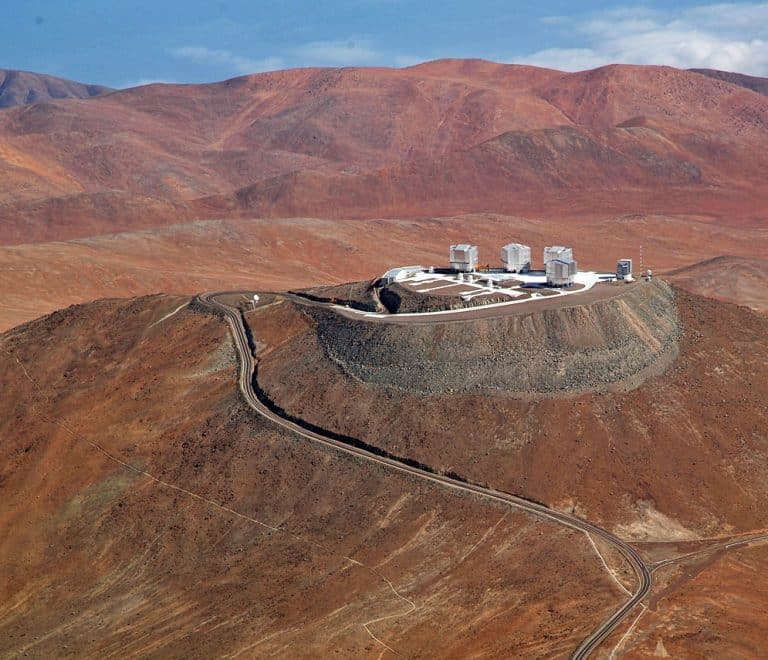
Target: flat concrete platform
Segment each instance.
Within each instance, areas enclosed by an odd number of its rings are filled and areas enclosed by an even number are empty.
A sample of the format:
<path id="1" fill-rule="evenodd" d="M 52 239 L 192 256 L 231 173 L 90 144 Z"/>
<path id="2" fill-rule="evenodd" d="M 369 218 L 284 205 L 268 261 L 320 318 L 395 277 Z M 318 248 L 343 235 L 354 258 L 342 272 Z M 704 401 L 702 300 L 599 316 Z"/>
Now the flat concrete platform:
<path id="1" fill-rule="evenodd" d="M 631 283 L 619 282 L 599 283 L 586 290 L 569 294 L 527 299 L 521 302 L 512 301 L 447 311 L 403 314 L 387 314 L 364 312 L 338 306 L 332 307 L 336 312 L 348 318 L 360 321 L 400 324 L 404 325 L 454 322 L 459 323 L 478 319 L 535 314 L 545 310 L 577 307 L 594 302 L 620 296 L 633 288 L 646 284 L 642 279 Z"/>

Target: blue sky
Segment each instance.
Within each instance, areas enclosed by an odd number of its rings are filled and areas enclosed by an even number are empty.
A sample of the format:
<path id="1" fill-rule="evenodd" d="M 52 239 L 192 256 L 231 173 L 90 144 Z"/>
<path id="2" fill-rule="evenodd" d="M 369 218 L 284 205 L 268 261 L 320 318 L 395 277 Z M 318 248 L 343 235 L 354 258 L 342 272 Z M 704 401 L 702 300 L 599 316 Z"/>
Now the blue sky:
<path id="1" fill-rule="evenodd" d="M 479 57 L 504 62 L 526 63 L 577 71 L 613 62 L 667 64 L 680 67 L 710 67 L 768 76 L 768 2 L 711 3 L 682 0 L 625 4 L 595 0 L 589 2 L 486 0 L 417 1 L 413 0 L 175 0 L 117 2 L 108 0 L 10 0 L 0 24 L 0 67 L 37 71 L 82 81 L 121 87 L 155 81 L 200 82 L 219 80 L 252 72 L 300 66 L 407 65 L 421 61 L 449 57 Z"/>

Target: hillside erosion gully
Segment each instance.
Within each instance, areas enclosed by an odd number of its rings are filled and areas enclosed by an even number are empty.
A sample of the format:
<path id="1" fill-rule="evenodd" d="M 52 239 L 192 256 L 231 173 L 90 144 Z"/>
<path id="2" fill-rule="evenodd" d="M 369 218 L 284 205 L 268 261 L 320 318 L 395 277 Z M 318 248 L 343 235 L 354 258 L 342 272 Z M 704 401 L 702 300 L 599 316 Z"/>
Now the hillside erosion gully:
<path id="1" fill-rule="evenodd" d="M 538 517 L 600 538 L 617 550 L 632 569 L 636 582 L 635 589 L 628 600 L 581 643 L 571 656 L 575 659 L 585 658 L 607 638 L 648 594 L 652 585 L 652 569 L 632 546 L 608 531 L 575 516 L 550 509 L 546 505 L 469 481 L 457 473 L 443 474 L 430 467 L 407 458 L 396 456 L 356 439 L 324 430 L 289 415 L 265 396 L 258 384 L 257 366 L 252 339 L 242 314 L 239 310 L 216 299 L 222 296 L 240 292 L 213 292 L 199 295 L 192 306 L 213 312 L 228 323 L 232 333 L 240 364 L 239 387 L 247 403 L 257 412 L 274 423 L 307 439 L 357 457 L 444 487 L 503 503 Z M 315 306 L 326 307 L 321 303 L 312 302 L 291 297 L 294 302 Z M 283 294 L 271 294 L 277 297 Z"/>

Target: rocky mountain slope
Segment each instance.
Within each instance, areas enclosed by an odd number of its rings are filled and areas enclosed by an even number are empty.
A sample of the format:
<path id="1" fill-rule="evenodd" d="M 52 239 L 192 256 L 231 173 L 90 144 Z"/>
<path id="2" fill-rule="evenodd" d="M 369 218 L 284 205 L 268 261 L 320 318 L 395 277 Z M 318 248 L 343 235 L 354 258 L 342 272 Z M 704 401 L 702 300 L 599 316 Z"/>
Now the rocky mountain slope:
<path id="1" fill-rule="evenodd" d="M 226 325 L 214 317 L 179 308 L 187 299 L 161 295 L 127 301 L 107 300 L 62 310 L 0 336 L 0 528 L 0 656 L 163 656 L 200 658 L 216 655 L 380 657 L 388 648 L 404 656 L 565 656 L 625 598 L 585 535 L 340 454 L 284 430 L 248 411 L 237 393 L 235 355 Z"/>
<path id="2" fill-rule="evenodd" d="M 70 238 L 134 228 L 138 214 L 144 227 L 167 224 L 172 206 L 174 219 L 246 216 L 392 217 L 477 211 L 574 216 L 609 212 L 707 213 L 732 223 L 750 223 L 768 199 L 765 183 L 768 98 L 745 87 L 691 72 L 662 67 L 612 66 L 575 74 L 481 61 L 446 60 L 403 69 L 307 69 L 259 74 L 208 85 L 149 85 L 87 100 L 66 100 L 8 109 L 0 113 L 0 218 L 5 243 Z M 135 198 L 129 205 L 142 211 L 125 217 L 110 198 L 115 192 Z"/>
<path id="3" fill-rule="evenodd" d="M 259 382 L 268 396 L 289 414 L 330 430 L 384 445 L 393 455 L 404 455 L 561 508 L 575 511 L 637 540 L 692 539 L 763 529 L 768 523 L 761 500 L 768 495 L 763 477 L 768 448 L 763 420 L 768 411 L 768 318 L 746 309 L 675 290 L 675 302 L 681 330 L 677 358 L 626 391 L 600 393 L 601 379 L 627 375 L 597 361 L 578 373 L 584 380 L 593 379 L 591 393 L 571 392 L 569 396 L 532 397 L 503 387 L 485 388 L 477 374 L 488 372 L 486 353 L 495 356 L 496 363 L 504 365 L 508 351 L 521 362 L 505 367 L 512 385 L 543 358 L 545 369 L 564 378 L 571 363 L 552 360 L 550 354 L 562 350 L 577 364 L 582 356 L 609 346 L 613 335 L 601 333 L 600 317 L 621 317 L 648 349 L 662 350 L 649 331 L 647 308 L 656 299 L 658 331 L 666 327 L 664 297 L 637 298 L 632 291 L 590 310 L 580 308 L 515 315 L 495 321 L 468 321 L 417 326 L 388 323 L 382 331 L 360 322 L 356 336 L 347 336 L 346 354 L 360 353 L 360 363 L 342 362 L 326 336 L 329 321 L 285 304 L 249 315 L 256 340 L 269 315 L 279 315 L 285 341 L 260 359 Z M 546 338 L 550 345 L 549 352 L 524 354 L 521 348 Z M 369 353 L 368 369 L 361 359 Z M 431 341 L 419 341 L 428 332 Z"/>
<path id="4" fill-rule="evenodd" d="M 662 282 L 639 282 L 630 287 L 605 285 L 611 297 L 586 304 L 564 300 L 561 307 L 536 313 L 514 311 L 496 318 L 430 324 L 382 323 L 344 318 L 329 310 L 307 310 L 316 322 L 318 342 L 325 356 L 352 380 L 385 389 L 396 389 L 415 394 L 468 393 L 512 393 L 520 397 L 550 396 L 554 394 L 637 386 L 647 374 L 660 371 L 678 355 L 679 321 L 671 290 Z"/>

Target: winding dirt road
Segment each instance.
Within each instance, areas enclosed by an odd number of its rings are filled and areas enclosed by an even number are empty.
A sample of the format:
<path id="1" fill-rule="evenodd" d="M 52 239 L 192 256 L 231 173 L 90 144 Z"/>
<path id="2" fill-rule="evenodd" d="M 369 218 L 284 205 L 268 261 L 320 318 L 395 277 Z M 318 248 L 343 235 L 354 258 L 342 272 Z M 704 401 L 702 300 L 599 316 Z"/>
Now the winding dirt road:
<path id="1" fill-rule="evenodd" d="M 584 640 L 572 654 L 573 659 L 585 658 L 605 639 L 613 632 L 616 628 L 648 594 L 652 585 L 652 573 L 650 568 L 635 549 L 619 538 L 600 527 L 571 515 L 553 510 L 545 506 L 511 494 L 473 484 L 409 464 L 406 460 L 381 455 L 339 440 L 331 436 L 305 427 L 293 420 L 280 415 L 269 402 L 261 399 L 254 388 L 257 370 L 256 360 L 251 350 L 244 320 L 239 310 L 217 300 L 217 296 L 243 293 L 237 292 L 214 292 L 201 294 L 197 299 L 202 305 L 223 315 L 230 327 L 240 362 L 239 387 L 245 399 L 254 410 L 274 423 L 303 437 L 352 455 L 445 487 L 474 494 L 484 498 L 502 502 L 546 520 L 601 538 L 618 551 L 632 568 L 637 582 L 636 589 L 625 603 Z M 313 305 L 320 305 L 292 297 L 292 301 Z"/>

